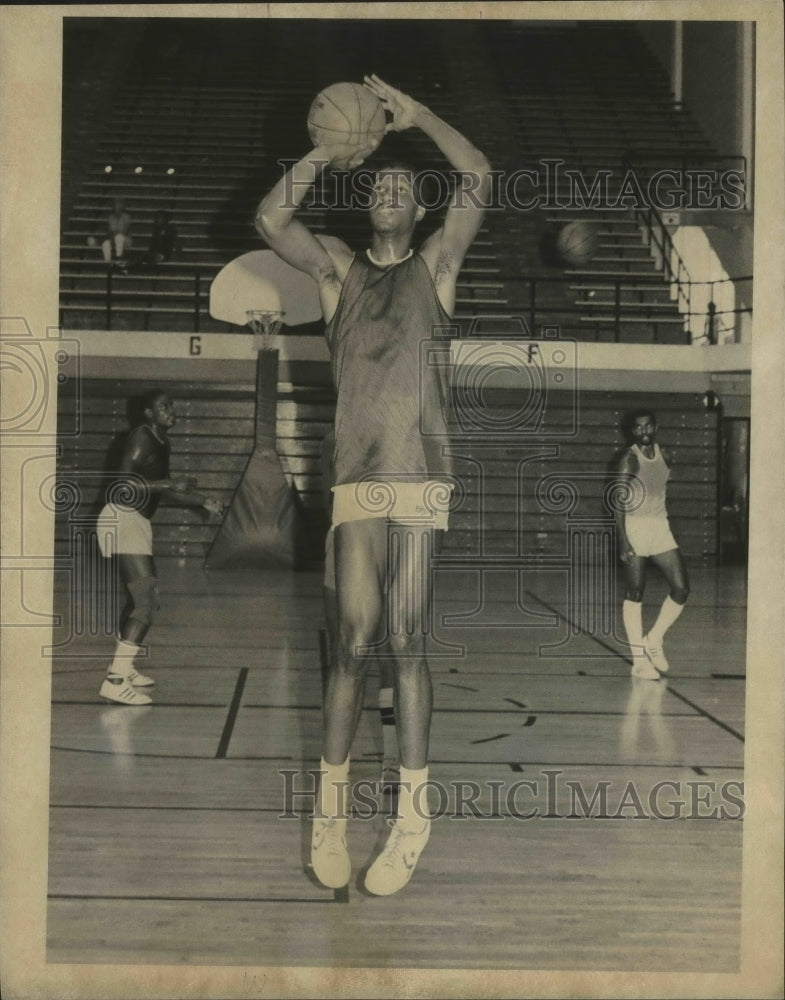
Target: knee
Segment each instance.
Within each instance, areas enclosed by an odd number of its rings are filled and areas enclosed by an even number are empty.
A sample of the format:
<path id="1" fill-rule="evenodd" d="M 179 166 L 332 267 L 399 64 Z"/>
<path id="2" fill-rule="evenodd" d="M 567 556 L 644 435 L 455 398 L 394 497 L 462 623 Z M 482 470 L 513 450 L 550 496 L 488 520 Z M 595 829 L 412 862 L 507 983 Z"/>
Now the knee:
<path id="1" fill-rule="evenodd" d="M 132 604 L 128 617 L 147 627 L 152 624 L 154 613 L 158 607 L 158 580 L 154 577 L 150 576 L 135 579 L 129 582 L 127 586 Z"/>
<path id="2" fill-rule="evenodd" d="M 641 588 L 627 587 L 625 594 L 625 600 L 637 603 L 641 603 L 643 599 L 643 589 Z"/>
<path id="3" fill-rule="evenodd" d="M 411 633 L 404 631 L 390 632 L 387 638 L 388 646 L 402 668 L 413 667 L 420 662 L 424 653 L 424 636 L 419 632 Z"/>
<path id="4" fill-rule="evenodd" d="M 375 640 L 375 629 L 368 623 L 357 620 L 341 620 L 337 632 L 337 648 L 340 660 L 345 669 L 354 669 L 360 671 L 364 668 L 368 650 Z"/>
<path id="5" fill-rule="evenodd" d="M 670 594 L 671 600 L 678 604 L 682 605 L 686 603 L 690 592 L 689 584 L 686 581 L 678 586 L 671 588 Z"/>

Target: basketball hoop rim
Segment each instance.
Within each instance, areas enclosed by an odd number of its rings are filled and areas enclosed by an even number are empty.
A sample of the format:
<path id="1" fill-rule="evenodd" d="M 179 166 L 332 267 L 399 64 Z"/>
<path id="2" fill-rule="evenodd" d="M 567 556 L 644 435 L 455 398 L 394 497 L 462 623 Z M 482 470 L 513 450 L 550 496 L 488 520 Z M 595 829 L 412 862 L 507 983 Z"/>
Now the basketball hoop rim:
<path id="1" fill-rule="evenodd" d="M 250 309 L 246 311 L 247 324 L 256 336 L 267 337 L 271 337 L 277 335 L 279 331 L 286 312 L 281 309 Z"/>

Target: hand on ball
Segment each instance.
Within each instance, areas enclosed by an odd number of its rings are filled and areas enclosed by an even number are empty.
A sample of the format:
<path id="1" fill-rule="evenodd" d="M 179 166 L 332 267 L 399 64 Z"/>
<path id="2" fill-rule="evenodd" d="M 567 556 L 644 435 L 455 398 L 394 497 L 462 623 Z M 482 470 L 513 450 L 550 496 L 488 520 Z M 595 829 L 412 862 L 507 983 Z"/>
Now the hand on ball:
<path id="1" fill-rule="evenodd" d="M 318 146 L 318 151 L 326 156 L 331 166 L 340 169 L 353 169 L 361 165 L 364 161 L 374 150 L 378 144 L 375 140 L 361 146 L 349 143 L 337 143 Z"/>
<path id="2" fill-rule="evenodd" d="M 386 131 L 402 131 L 412 126 L 418 113 L 422 106 L 412 98 L 384 82 L 375 73 L 364 77 L 364 84 L 381 102 L 384 108 L 393 115 L 393 119 L 386 127 Z"/>

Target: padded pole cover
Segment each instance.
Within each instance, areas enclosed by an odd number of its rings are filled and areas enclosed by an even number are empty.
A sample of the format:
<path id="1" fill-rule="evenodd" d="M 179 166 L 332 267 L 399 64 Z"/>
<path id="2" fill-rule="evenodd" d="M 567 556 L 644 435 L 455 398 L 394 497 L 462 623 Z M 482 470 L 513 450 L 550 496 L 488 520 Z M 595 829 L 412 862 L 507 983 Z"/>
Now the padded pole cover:
<path id="1" fill-rule="evenodd" d="M 275 446 L 278 352 L 273 350 L 263 350 L 258 353 L 257 370 L 256 430 L 255 445 L 231 503 L 205 560 L 205 569 L 254 568 L 294 568 L 299 564 L 304 542 L 301 504 L 295 489 L 287 480 Z"/>

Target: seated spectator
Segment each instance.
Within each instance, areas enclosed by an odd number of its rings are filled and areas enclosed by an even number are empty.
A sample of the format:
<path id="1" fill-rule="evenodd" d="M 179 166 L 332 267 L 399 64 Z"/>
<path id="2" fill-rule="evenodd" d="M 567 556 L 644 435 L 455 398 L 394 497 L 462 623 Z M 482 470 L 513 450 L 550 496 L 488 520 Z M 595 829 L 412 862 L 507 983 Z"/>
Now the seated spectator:
<path id="1" fill-rule="evenodd" d="M 154 265 L 164 262 L 169 261 L 180 248 L 178 235 L 175 225 L 171 220 L 169 212 L 164 210 L 158 210 L 155 216 L 149 246 L 143 261 L 147 264 Z"/>
<path id="2" fill-rule="evenodd" d="M 114 259 L 114 263 L 121 267 L 125 266 L 125 251 L 132 243 L 130 232 L 132 220 L 130 214 L 126 211 L 123 199 L 117 198 L 114 202 L 114 208 L 107 220 L 107 233 L 102 243 L 102 248 L 104 259 L 107 264 L 112 264 Z"/>

